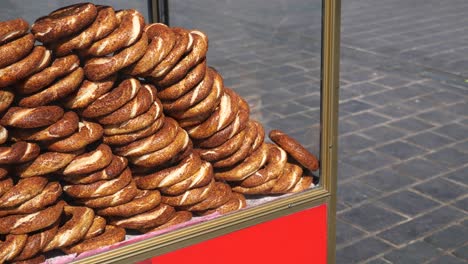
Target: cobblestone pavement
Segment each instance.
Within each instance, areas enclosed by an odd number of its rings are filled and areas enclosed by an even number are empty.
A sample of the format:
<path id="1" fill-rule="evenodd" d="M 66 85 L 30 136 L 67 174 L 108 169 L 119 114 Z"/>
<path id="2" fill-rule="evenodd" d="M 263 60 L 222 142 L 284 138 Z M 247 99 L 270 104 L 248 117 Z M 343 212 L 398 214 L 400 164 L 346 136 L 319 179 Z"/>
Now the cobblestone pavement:
<path id="1" fill-rule="evenodd" d="M 468 259 L 468 30 L 468 1 L 464 0 L 342 0 L 342 52 L 341 67 L 337 247 L 337 263 L 466 263 Z M 172 0 L 170 4 L 172 25 L 200 29 L 208 33 L 210 44 L 208 63 L 216 68 L 225 78 L 225 82 L 248 100 L 252 108 L 252 116 L 263 123 L 267 131 L 273 128 L 280 128 L 296 137 L 315 153 L 319 151 L 320 56 L 321 0 L 240 0 L 236 1 L 202 0 Z M 51 1 L 26 4 L 22 1 L 1 1 L 1 19 L 22 15 L 35 17 L 59 5 L 67 4 L 71 1 Z M 121 8 L 130 6 L 143 10 L 146 6 L 145 1 L 108 1 Z"/>

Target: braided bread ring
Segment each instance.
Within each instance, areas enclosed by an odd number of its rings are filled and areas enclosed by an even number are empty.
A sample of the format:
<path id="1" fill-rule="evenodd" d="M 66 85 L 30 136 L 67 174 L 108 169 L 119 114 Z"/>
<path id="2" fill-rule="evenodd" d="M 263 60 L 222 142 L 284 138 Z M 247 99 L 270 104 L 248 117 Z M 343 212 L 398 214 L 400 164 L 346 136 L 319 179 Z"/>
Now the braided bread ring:
<path id="1" fill-rule="evenodd" d="M 26 107 L 35 107 L 39 106 L 46 105 L 52 102 L 63 98 L 75 91 L 81 83 L 84 77 L 84 73 L 82 68 L 78 68 L 72 72 L 65 77 L 59 80 L 55 83 L 42 91 L 27 97 L 22 98 L 19 102 L 19 106 Z"/>
<path id="2" fill-rule="evenodd" d="M 72 72 L 79 67 L 80 63 L 79 58 L 75 55 L 71 55 L 55 59 L 52 65 L 41 71 L 27 78 L 20 83 L 16 85 L 15 89 L 18 93 L 23 94 L 30 94 L 36 92 L 45 87 L 49 85 L 55 80 L 60 77 L 64 76 Z"/>
<path id="3" fill-rule="evenodd" d="M 5 208 L 18 206 L 36 196 L 42 192 L 48 181 L 46 178 L 40 177 L 33 177 L 19 180 L 17 184 L 11 188 L 5 193 L 0 197 L 0 208 Z"/>
<path id="4" fill-rule="evenodd" d="M 76 198 L 89 198 L 100 197 L 109 195 L 113 194 L 122 189 L 129 184 L 132 179 L 132 175 L 130 169 L 126 168 L 117 178 L 110 180 L 104 180 L 95 182 L 90 184 L 74 185 L 64 185 L 63 190 L 70 196 Z"/>
<path id="5" fill-rule="evenodd" d="M 92 43 L 94 41 L 100 40 L 109 34 L 118 26 L 118 22 L 113 8 L 108 6 L 97 6 L 98 13 L 96 18 L 92 24 L 87 28 L 76 35 L 64 40 L 61 40 L 57 43 L 51 43 L 52 47 L 56 56 L 63 56 L 69 54 L 73 52 L 73 50 L 78 50 L 88 48 Z"/>
<path id="6" fill-rule="evenodd" d="M 160 150 L 166 147 L 175 140 L 178 130 L 178 125 L 176 121 L 171 118 L 166 118 L 163 127 L 158 130 L 157 132 L 150 136 L 133 142 L 127 145 L 119 147 L 115 147 L 114 151 L 117 155 L 134 157 L 144 155 L 156 151 Z"/>
<path id="7" fill-rule="evenodd" d="M 38 156 L 40 152 L 40 149 L 38 145 L 33 143 L 27 143 L 22 141 L 15 143 L 9 147 L 0 147 L 0 164 L 15 164 L 27 162 L 32 160 Z"/>
<path id="8" fill-rule="evenodd" d="M 202 159 L 209 161 L 214 161 L 222 159 L 227 157 L 231 155 L 238 150 L 239 150 L 243 143 L 245 138 L 246 130 L 242 130 L 242 131 L 221 145 L 217 147 L 210 149 L 196 149 L 196 150 L 200 155 Z"/>
<path id="9" fill-rule="evenodd" d="M 103 79 L 116 73 L 120 70 L 132 64 L 140 59 L 144 54 L 147 48 L 148 42 L 147 34 L 143 32 L 143 33 L 138 41 L 132 45 L 126 48 L 115 53 L 111 56 L 102 57 L 96 58 L 92 58 L 86 61 L 84 68 L 87 78 L 94 81 Z"/>
<path id="10" fill-rule="evenodd" d="M 49 66 L 52 60 L 52 53 L 50 50 L 46 49 L 40 61 L 40 62 L 34 70 L 32 74 L 39 72 L 43 70 L 48 66 Z"/>
<path id="11" fill-rule="evenodd" d="M 119 25 L 114 31 L 104 38 L 98 41 L 93 43 L 89 48 L 83 51 L 83 55 L 88 56 L 102 56 L 113 53 L 123 48 L 131 45 L 137 41 L 140 38 L 144 24 L 144 19 L 142 15 L 137 11 L 132 9 L 124 10 L 116 12 L 116 17 L 119 23 Z"/>
<path id="12" fill-rule="evenodd" d="M 213 162 L 212 163 L 214 168 L 221 168 L 228 167 L 232 166 L 245 159 L 249 154 L 252 148 L 252 145 L 255 140 L 257 136 L 257 130 L 256 126 L 253 121 L 248 121 L 247 127 L 245 128 L 246 130 L 246 134 L 243 145 L 235 153 L 228 157 L 224 159 Z"/>
<path id="13" fill-rule="evenodd" d="M 57 106 L 41 106 L 34 108 L 10 107 L 0 121 L 1 125 L 6 126 L 10 126 L 20 128 L 36 128 L 50 125 L 58 121 L 64 114 L 63 109 Z"/>
<path id="14" fill-rule="evenodd" d="M 229 213 L 233 211 L 239 210 L 246 207 L 247 203 L 245 198 L 242 194 L 233 192 L 231 197 L 229 201 L 221 206 L 215 209 L 208 210 L 203 212 L 197 212 L 197 214 L 202 215 L 208 215 L 214 213 L 225 214 Z"/>
<path id="15" fill-rule="evenodd" d="M 93 220 L 92 224 L 83 238 L 83 240 L 90 239 L 97 236 L 102 234 L 105 230 L 106 225 L 106 221 L 103 217 L 99 216 L 96 215 Z"/>
<path id="16" fill-rule="evenodd" d="M 59 202 L 45 209 L 36 212 L 31 214 L 21 215 L 13 215 L 0 218 L 0 234 L 24 234 L 32 232 L 46 228 L 50 226 L 58 220 L 62 213 L 65 202 L 60 200 Z"/>
<path id="17" fill-rule="evenodd" d="M 62 248 L 61 250 L 67 254 L 78 253 L 78 254 L 87 251 L 93 250 L 98 248 L 115 244 L 124 240 L 126 235 L 125 229 L 113 226 L 107 225 L 106 226 L 104 233 L 100 235 L 90 239 L 85 240 L 74 245 L 69 247 Z"/>
<path id="18" fill-rule="evenodd" d="M 186 179 L 195 173 L 200 169 L 201 164 L 201 160 L 197 154 L 192 153 L 183 160 L 178 164 L 174 166 L 155 172 L 151 174 L 134 177 L 138 187 L 144 189 L 153 189 L 170 186 Z"/>
<path id="19" fill-rule="evenodd" d="M 6 236 L 6 240 L 4 242 L 0 242 L 0 263 L 3 263 L 12 259 L 19 255 L 26 244 L 28 236 L 26 234 L 22 235 L 8 235 Z"/>
<path id="20" fill-rule="evenodd" d="M 106 136 L 110 136 L 135 132 L 149 126 L 153 123 L 159 118 L 162 126 L 164 123 L 164 117 L 160 118 L 163 113 L 161 104 L 158 98 L 151 106 L 148 111 L 136 117 L 117 125 L 108 125 L 104 127 L 104 133 Z"/>
<path id="21" fill-rule="evenodd" d="M 103 138 L 103 142 L 110 145 L 123 145 L 128 144 L 142 138 L 149 136 L 153 134 L 161 128 L 165 122 L 165 118 L 162 114 L 161 117 L 153 121 L 153 123 L 147 127 L 144 128 L 135 132 L 133 132 L 126 134 L 120 134 L 109 136 L 104 136 Z"/>
<path id="22" fill-rule="evenodd" d="M 208 79 L 209 77 L 211 82 L 213 78 L 211 72 L 207 70 L 206 60 L 203 61 L 190 70 L 186 76 L 181 80 L 179 82 L 167 87 L 161 88 L 163 87 L 158 87 L 159 91 L 158 96 L 161 100 L 175 100 L 177 99 L 192 89 L 198 84 L 205 78 L 206 74 L 209 74 Z M 154 79 L 149 78 L 149 79 L 154 81 Z"/>
<path id="23" fill-rule="evenodd" d="M 104 168 L 108 166 L 111 162 L 113 158 L 112 149 L 111 151 L 110 147 L 104 144 L 100 144 L 94 151 L 83 154 L 73 159 L 63 171 L 63 175 L 68 176 L 74 176 L 82 174 L 86 174 L 91 173 Z"/>
<path id="24" fill-rule="evenodd" d="M 168 195 L 179 195 L 190 189 L 196 188 L 200 187 L 205 186 L 210 183 L 213 178 L 213 168 L 209 162 L 203 161 L 198 171 L 190 176 L 190 177 L 182 181 L 167 187 L 160 188 L 161 193 Z"/>
<path id="25" fill-rule="evenodd" d="M 249 153 L 249 154 L 255 151 L 263 144 L 265 136 L 265 132 L 263 127 L 259 122 L 255 121 L 253 121 L 257 128 L 257 135 L 252 145 L 252 147 Z"/>
<path id="26" fill-rule="evenodd" d="M 147 72 L 156 67 L 168 54 L 172 49 L 175 43 L 175 34 L 166 25 L 159 23 L 154 24 L 146 25 L 143 31 L 146 33 L 150 42 L 143 57 L 136 63 L 128 67 L 123 71 L 127 74 L 134 76 L 142 75 Z"/>
<path id="27" fill-rule="evenodd" d="M 151 106 L 153 102 L 157 92 L 153 86 L 149 85 L 142 85 L 142 87 L 134 98 L 117 110 L 107 115 L 98 118 L 97 120 L 100 124 L 105 125 L 113 125 L 122 123 L 138 116 L 148 111 Z"/>
<path id="28" fill-rule="evenodd" d="M 118 218 L 111 221 L 110 224 L 124 228 L 129 229 L 134 229 L 151 228 L 165 223 L 174 215 L 175 211 L 173 207 L 166 204 L 161 203 L 155 208 L 143 213 L 135 215 L 131 217 L 127 218 L 121 218 L 123 219 Z"/>
<path id="29" fill-rule="evenodd" d="M 76 176 L 64 176 L 65 180 L 73 184 L 87 184 L 95 182 L 102 180 L 106 180 L 113 179 L 119 176 L 127 166 L 128 162 L 126 158 L 113 155 L 111 163 L 107 167 L 102 170 L 93 173 L 88 175 Z"/>
<path id="30" fill-rule="evenodd" d="M 129 217 L 143 213 L 153 209 L 160 204 L 161 198 L 159 191 L 155 190 L 147 190 L 143 191 L 139 190 L 137 196 L 133 200 L 126 203 L 120 205 L 103 208 L 96 211 L 96 213 L 104 216 Z"/>
<path id="31" fill-rule="evenodd" d="M 104 208 L 112 206 L 116 206 L 127 203 L 133 200 L 137 194 L 138 190 L 133 180 L 128 185 L 123 188 L 115 193 L 110 195 L 95 198 L 77 199 L 74 201 L 77 203 L 82 204 L 85 206 L 93 208 Z"/>
<path id="32" fill-rule="evenodd" d="M 0 179 L 4 179 L 9 173 L 9 168 L 5 166 L 0 166 Z"/>
<path id="33" fill-rule="evenodd" d="M 102 137 L 103 133 L 103 129 L 99 124 L 85 121 L 79 123 L 79 128 L 77 132 L 68 137 L 54 142 L 48 145 L 47 149 L 51 151 L 62 152 L 70 152 L 77 151 L 84 148 L 88 145 L 98 140 Z"/>
<path id="34" fill-rule="evenodd" d="M 141 86 L 139 80 L 132 78 L 128 78 L 121 82 L 117 87 L 113 89 L 109 92 L 101 96 L 96 100 L 86 107 L 81 114 L 83 117 L 90 118 L 94 118 L 100 116 L 107 115 L 123 106 L 126 103 L 135 97 L 140 89 Z"/>
<path id="35" fill-rule="evenodd" d="M 255 187 L 273 179 L 276 179 L 282 175 L 284 170 L 285 170 L 285 166 L 287 162 L 287 155 L 285 151 L 275 145 L 271 144 L 267 144 L 268 148 L 268 154 L 266 164 L 264 168 L 256 172 L 242 181 L 240 184 L 241 187 L 250 188 Z"/>
<path id="36" fill-rule="evenodd" d="M 70 153 L 50 152 L 46 152 L 41 154 L 36 158 L 32 161 L 24 164 L 19 165 L 16 169 L 16 172 L 20 177 L 25 178 L 44 175 L 58 171 L 66 166 L 75 158 L 78 153 Z"/>
<path id="37" fill-rule="evenodd" d="M 1 126 L 0 127 L 0 144 L 4 144 L 7 140 L 8 138 L 8 131 L 5 127 Z"/>
<path id="38" fill-rule="evenodd" d="M 84 237 L 91 226 L 93 222 L 94 218 L 94 211 L 88 207 L 68 206 L 64 206 L 63 210 L 65 214 L 72 217 L 64 225 L 59 228 L 56 234 L 52 240 L 47 244 L 43 250 L 45 252 L 58 248 L 69 246 L 79 241 Z"/>
<path id="39" fill-rule="evenodd" d="M 47 16 L 38 19 L 32 26 L 31 30 L 36 39 L 44 43 L 53 42 L 61 38 L 66 37 L 78 32 L 85 27 L 93 22 L 97 14 L 97 9 L 92 3 L 83 3 L 74 5 L 67 6 L 54 11 Z"/>
<path id="40" fill-rule="evenodd" d="M 292 193 L 301 192 L 305 190 L 311 186 L 312 185 L 313 187 L 313 177 L 309 176 L 305 176 L 301 177 L 294 187 L 286 191 L 289 193 Z"/>
<path id="41" fill-rule="evenodd" d="M 0 180 L 0 195 L 2 195 L 8 191 L 8 190 L 12 188 L 14 184 L 13 183 L 13 179 L 9 177 L 8 178 Z"/>
<path id="42" fill-rule="evenodd" d="M 250 156 L 241 163 L 232 168 L 222 172 L 215 172 L 214 177 L 219 180 L 238 181 L 243 180 L 257 171 L 264 165 L 267 159 L 268 149 L 264 143 L 257 151 L 253 152 L 251 156 Z"/>
<path id="43" fill-rule="evenodd" d="M 93 102 L 98 98 L 106 93 L 111 90 L 113 86 L 117 76 L 112 76 L 97 82 L 93 82 L 86 80 L 84 80 L 80 88 L 78 88 L 77 92 L 72 95 L 66 99 L 64 103 L 65 107 L 72 109 L 77 109 L 86 107 Z"/>
<path id="44" fill-rule="evenodd" d="M 13 131 L 13 139 L 17 140 L 38 141 L 43 141 L 52 140 L 69 136 L 75 132 L 78 128 L 79 119 L 77 114 L 75 112 L 69 111 L 62 116 L 60 120 L 49 126 L 44 128 L 32 129 L 25 130 L 23 129 L 17 129 Z"/>
<path id="45" fill-rule="evenodd" d="M 55 203 L 62 193 L 61 185 L 57 182 L 50 182 L 45 187 L 40 194 L 25 202 L 17 207 L 13 208 L 9 208 L 4 210 L 0 210 L 0 217 L 8 215 L 12 215 L 27 214 L 34 213 L 45 208 L 45 207 Z"/>
<path id="46" fill-rule="evenodd" d="M 301 165 L 310 170 L 313 171 L 317 170 L 319 167 L 319 163 L 316 157 L 302 146 L 300 143 L 283 132 L 279 130 L 272 130 L 269 134 L 269 138 L 281 147 L 290 155 L 301 164 Z"/>
<path id="47" fill-rule="evenodd" d="M 172 30 L 176 35 L 176 42 L 173 48 L 169 54 L 153 69 L 146 75 L 156 78 L 161 77 L 167 74 L 177 63 L 187 51 L 190 45 L 189 44 L 191 38 L 190 34 L 185 29 L 179 28 L 172 28 Z"/>
<path id="48" fill-rule="evenodd" d="M 34 257 L 37 254 L 41 252 L 44 248 L 53 238 L 57 232 L 58 228 L 59 221 L 58 221 L 50 227 L 42 231 L 28 236 L 26 243 L 23 248 L 19 255 L 14 258 L 13 261 L 27 260 Z"/>
<path id="49" fill-rule="evenodd" d="M 236 186 L 232 188 L 232 191 L 239 193 L 246 194 L 254 195 L 261 194 L 268 194 L 273 187 L 276 183 L 277 180 L 275 179 L 268 181 L 267 182 L 257 186 L 249 188 L 247 188 L 240 186 Z"/>
<path id="50" fill-rule="evenodd" d="M 28 22 L 21 18 L 16 19 L 0 22 L 0 45 L 16 38 L 24 35 L 28 32 L 29 28 L 29 26 Z"/>
<path id="51" fill-rule="evenodd" d="M 164 148 L 141 156 L 135 157 L 129 157 L 130 162 L 136 165 L 144 167 L 153 167 L 161 165 L 170 160 L 178 153 L 186 149 L 189 145 L 190 139 L 186 131 L 180 128 L 176 136 L 173 143 L 170 144 Z"/>
<path id="52" fill-rule="evenodd" d="M 41 46 L 35 46 L 32 52 L 27 56 L 19 61 L 12 64 L 6 67 L 0 69 L 0 88 L 6 87 L 15 83 L 22 79 L 26 78 L 32 74 L 37 70 L 37 66 L 40 65 L 46 55 L 46 49 Z"/>
<path id="53" fill-rule="evenodd" d="M 291 189 L 295 187 L 295 186 L 301 178 L 303 172 L 301 167 L 298 166 L 294 164 L 288 163 L 287 163 L 285 167 L 282 175 L 277 179 L 275 184 L 271 190 L 269 191 L 272 193 L 277 194 L 281 194 L 286 193 Z"/>
<path id="54" fill-rule="evenodd" d="M 230 186 L 224 183 L 220 182 L 215 182 L 213 188 L 206 199 L 198 203 L 189 206 L 185 206 L 181 208 L 182 210 L 193 211 L 205 211 L 209 209 L 217 208 L 228 202 L 231 196 L 231 190 Z"/>
<path id="55" fill-rule="evenodd" d="M 148 233 L 162 230 L 167 228 L 173 226 L 186 222 L 192 219 L 192 213 L 187 211 L 176 211 L 172 217 L 165 223 L 154 228 L 146 229 L 140 229 L 139 231 L 143 233 Z"/>
<path id="56" fill-rule="evenodd" d="M 215 180 L 211 180 L 210 183 L 205 186 L 200 187 L 187 190 L 187 191 L 182 194 L 174 196 L 164 196 L 164 194 L 161 198 L 162 203 L 168 204 L 172 206 L 185 206 L 195 204 L 207 198 L 209 194 L 214 187 Z"/>
<path id="57" fill-rule="evenodd" d="M 25 57 L 30 52 L 34 45 L 35 40 L 33 34 L 27 34 L 20 38 L 0 46 L 0 56 L 2 59 L 0 62 L 0 68 L 10 65 Z"/>
<path id="58" fill-rule="evenodd" d="M 4 89 L 0 90 L 0 113 L 4 111 L 9 108 L 15 97 L 15 94 L 9 90 L 2 90 Z"/>

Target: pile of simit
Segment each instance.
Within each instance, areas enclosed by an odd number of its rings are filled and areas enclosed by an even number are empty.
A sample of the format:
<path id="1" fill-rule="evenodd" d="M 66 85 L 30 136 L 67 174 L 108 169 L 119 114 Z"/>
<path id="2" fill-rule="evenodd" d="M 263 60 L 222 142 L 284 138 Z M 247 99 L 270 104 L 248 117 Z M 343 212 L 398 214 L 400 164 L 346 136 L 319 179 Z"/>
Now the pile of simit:
<path id="1" fill-rule="evenodd" d="M 265 133 L 261 124 L 249 118 L 249 105 L 234 91 L 224 86 L 222 77 L 216 70 L 207 66 L 208 37 L 202 32 L 158 24 L 145 24 L 142 14 L 134 10 L 115 11 L 112 7 L 83 3 L 59 9 L 37 20 L 30 29 L 28 23 L 20 18 L 0 23 L 0 181 L 0 262 L 35 263 L 43 261 L 45 252 L 57 249 L 67 253 L 79 253 L 125 240 L 126 228 L 144 233 L 158 230 L 190 220 L 193 215 L 224 214 L 247 206 L 244 194 L 253 195 L 281 194 L 305 190 L 314 183 L 310 172 L 318 169 L 318 160 L 293 139 L 278 130 L 269 132 L 274 144 L 264 142 Z"/>

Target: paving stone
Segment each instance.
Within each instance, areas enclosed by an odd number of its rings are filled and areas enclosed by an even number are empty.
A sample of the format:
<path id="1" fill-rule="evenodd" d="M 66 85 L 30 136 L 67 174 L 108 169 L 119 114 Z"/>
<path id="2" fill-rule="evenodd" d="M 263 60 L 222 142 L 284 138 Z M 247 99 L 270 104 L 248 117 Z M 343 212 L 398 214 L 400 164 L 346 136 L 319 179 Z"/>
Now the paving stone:
<path id="1" fill-rule="evenodd" d="M 389 155 L 393 156 L 402 160 L 403 160 L 416 156 L 420 155 L 426 152 L 424 149 L 408 143 L 401 141 L 397 141 L 392 143 L 391 143 L 378 148 L 376 150 L 386 154 Z"/>
<path id="2" fill-rule="evenodd" d="M 394 166 L 393 167 L 394 170 L 401 174 L 421 179 L 430 178 L 435 176 L 447 170 L 446 167 L 436 162 L 420 158 L 416 158 Z"/>
<path id="3" fill-rule="evenodd" d="M 376 259 L 366 262 L 368 264 L 390 264 L 392 263 L 384 259 L 380 258 L 379 258 L 377 259 Z"/>
<path id="4" fill-rule="evenodd" d="M 339 148 L 340 152 L 345 153 L 355 153 L 359 151 L 360 150 L 374 146 L 376 142 L 372 140 L 366 138 L 355 134 L 350 134 L 352 135 L 343 136 L 339 137 Z"/>
<path id="5" fill-rule="evenodd" d="M 460 151 L 466 153 L 468 153 L 468 140 L 462 143 L 458 143 L 454 145 L 455 148 Z"/>
<path id="6" fill-rule="evenodd" d="M 359 132 L 362 134 L 375 140 L 379 142 L 383 142 L 390 141 L 401 137 L 406 133 L 404 133 L 397 129 L 386 126 L 379 126 L 377 127 L 372 128 Z"/>
<path id="7" fill-rule="evenodd" d="M 448 112 L 444 111 L 440 109 L 434 109 L 436 110 L 432 110 L 419 114 L 417 117 L 424 120 L 425 121 L 430 123 L 441 124 L 445 124 L 450 123 L 457 119 L 457 116 Z"/>
<path id="8" fill-rule="evenodd" d="M 337 220 L 336 231 L 336 242 L 337 246 L 348 243 L 352 241 L 360 238 L 364 236 L 365 232 L 362 231 L 343 221 L 339 219 Z"/>
<path id="9" fill-rule="evenodd" d="M 464 246 L 454 251 L 453 254 L 458 257 L 465 260 L 468 260 L 468 245 Z"/>
<path id="10" fill-rule="evenodd" d="M 386 90 L 385 91 L 371 95 L 366 96 L 362 98 L 363 101 L 371 103 L 376 105 L 380 105 L 382 106 L 390 103 L 395 101 L 399 99 L 397 95 L 394 92 Z"/>
<path id="11" fill-rule="evenodd" d="M 359 178 L 359 180 L 379 190 L 384 191 L 391 191 L 402 188 L 415 182 L 413 178 L 398 173 L 391 169 L 384 169 L 375 172 L 369 175 Z"/>
<path id="12" fill-rule="evenodd" d="M 468 232 L 468 228 L 460 225 L 454 225 L 447 228 L 437 232 L 425 238 L 424 241 L 442 249 L 449 249 L 456 248 L 462 245 L 467 242 Z"/>
<path id="13" fill-rule="evenodd" d="M 463 199 L 462 199 L 458 201 L 453 204 L 454 206 L 460 209 L 468 212 L 468 197 Z"/>
<path id="14" fill-rule="evenodd" d="M 423 132 L 408 138 L 405 140 L 420 146 L 427 149 L 436 149 L 442 147 L 451 143 L 455 141 L 454 140 L 435 134 L 431 132 Z"/>
<path id="15" fill-rule="evenodd" d="M 359 241 L 347 247 L 337 250 L 336 255 L 336 263 L 357 263 L 364 260 L 368 259 L 378 254 L 387 250 L 392 249 L 392 246 L 388 244 L 374 238 L 370 237 Z"/>
<path id="16" fill-rule="evenodd" d="M 342 161 L 351 165 L 355 167 L 366 171 L 369 170 L 374 170 L 386 166 L 390 165 L 396 161 L 395 159 L 389 156 L 374 152 L 368 151 L 363 151 L 363 152 L 355 154 L 342 157 Z"/>
<path id="17" fill-rule="evenodd" d="M 439 134 L 444 135 L 457 140 L 462 140 L 467 138 L 468 132 L 468 127 L 459 124 L 453 123 L 455 124 L 450 124 L 446 125 L 434 130 L 434 132 L 438 133 Z"/>
<path id="18" fill-rule="evenodd" d="M 337 205 L 336 207 L 337 213 L 338 213 L 344 210 L 349 208 L 348 206 L 343 203 L 339 201 L 337 201 Z"/>
<path id="19" fill-rule="evenodd" d="M 462 115 L 466 115 L 467 112 L 468 114 L 468 103 L 459 103 L 454 105 L 453 105 L 446 108 L 449 112 L 451 112 L 455 114 Z"/>
<path id="20" fill-rule="evenodd" d="M 338 126 L 339 124 L 339 134 L 344 134 L 356 131 L 360 129 L 360 127 L 355 123 L 348 120 L 340 120 Z"/>
<path id="21" fill-rule="evenodd" d="M 295 100 L 295 102 L 296 102 L 307 107 L 313 107 L 311 108 L 320 107 L 320 94 L 316 93 L 318 94 L 313 94 L 307 95 Z M 281 97 L 277 97 L 276 99 L 283 98 Z"/>
<path id="22" fill-rule="evenodd" d="M 456 167 L 463 165 L 468 163 L 468 154 L 464 153 L 461 152 L 454 148 L 446 148 L 442 149 L 437 151 L 437 152 L 430 154 L 426 156 L 427 159 L 435 161 L 444 165 L 446 165 Z"/>
<path id="23" fill-rule="evenodd" d="M 430 128 L 434 126 L 430 124 L 414 118 L 410 117 L 411 118 L 406 118 L 398 121 L 392 122 L 388 125 L 398 128 L 412 132 L 415 132 L 425 130 Z"/>
<path id="24" fill-rule="evenodd" d="M 362 183 L 348 182 L 341 184 L 339 183 L 337 188 L 338 200 L 350 206 L 352 206 L 356 204 L 378 196 L 381 192 L 370 187 Z"/>
<path id="25" fill-rule="evenodd" d="M 449 207 L 445 206 L 436 210 L 420 216 L 409 221 L 401 224 L 383 232 L 378 235 L 380 237 L 397 245 L 399 245 L 409 241 L 411 241 L 423 236 L 423 235 L 442 227 L 463 217 L 463 213 Z"/>
<path id="26" fill-rule="evenodd" d="M 388 119 L 378 115 L 366 112 L 364 112 L 350 117 L 349 120 L 352 121 L 358 125 L 361 129 L 364 128 L 370 127 L 384 122 L 388 120 Z"/>
<path id="27" fill-rule="evenodd" d="M 346 179 L 352 178 L 356 176 L 361 175 L 364 171 L 348 164 L 340 161 L 338 161 L 338 178 L 343 180 Z"/>
<path id="28" fill-rule="evenodd" d="M 400 249 L 392 251 L 383 257 L 393 263 L 422 263 L 438 255 L 440 250 L 433 246 L 429 244 L 424 242 L 419 241 L 408 245 Z"/>
<path id="29" fill-rule="evenodd" d="M 404 106 L 404 104 L 398 103 L 392 103 L 384 107 L 375 109 L 376 112 L 380 113 L 389 117 L 396 118 L 404 117 L 414 113 L 414 110 L 410 108 Z"/>
<path id="30" fill-rule="evenodd" d="M 366 204 L 359 207 L 354 208 L 339 215 L 340 218 L 346 221 L 358 226 L 367 231 L 371 232 L 379 230 L 388 227 L 406 219 L 399 215 L 390 211 L 372 204 Z"/>
<path id="31" fill-rule="evenodd" d="M 387 75 L 389 76 L 386 76 L 377 80 L 372 81 L 375 83 L 376 83 L 391 87 L 397 87 L 402 86 L 408 84 L 411 80 L 392 75 Z"/>
<path id="32" fill-rule="evenodd" d="M 378 85 L 371 83 L 366 82 L 364 83 L 360 83 L 348 85 L 346 88 L 342 89 L 348 91 L 352 92 L 357 95 L 367 95 L 376 93 L 380 91 L 382 91 L 388 89 L 380 85 Z"/>
<path id="33" fill-rule="evenodd" d="M 421 213 L 435 207 L 440 205 L 439 203 L 429 199 L 416 193 L 406 190 L 401 191 L 382 198 L 379 201 L 391 208 L 404 214 L 413 216 Z"/>
<path id="34" fill-rule="evenodd" d="M 447 201 L 455 199 L 467 193 L 468 188 L 466 188 L 460 185 L 453 183 L 442 178 L 437 178 L 420 184 L 413 187 L 414 189 L 418 191 L 434 198 L 441 201 Z"/>
<path id="35" fill-rule="evenodd" d="M 443 256 L 436 258 L 435 259 L 430 261 L 429 264 L 466 264 L 466 261 L 463 260 L 458 258 L 451 255 L 443 255 Z"/>

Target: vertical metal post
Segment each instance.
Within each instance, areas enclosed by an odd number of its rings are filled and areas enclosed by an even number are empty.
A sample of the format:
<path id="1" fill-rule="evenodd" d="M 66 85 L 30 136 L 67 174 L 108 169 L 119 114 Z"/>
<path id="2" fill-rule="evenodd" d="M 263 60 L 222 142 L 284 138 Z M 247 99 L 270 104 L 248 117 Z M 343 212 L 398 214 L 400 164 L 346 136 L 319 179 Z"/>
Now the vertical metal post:
<path id="1" fill-rule="evenodd" d="M 167 25 L 169 25 L 169 5 L 168 0 L 148 0 L 148 2 L 149 18 L 151 23 L 163 23 Z"/>

